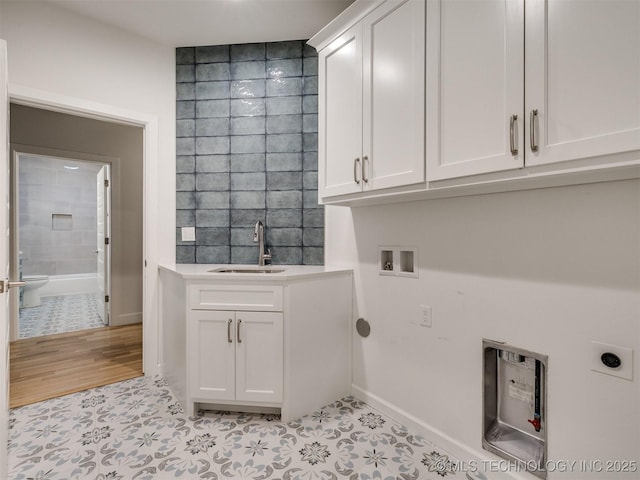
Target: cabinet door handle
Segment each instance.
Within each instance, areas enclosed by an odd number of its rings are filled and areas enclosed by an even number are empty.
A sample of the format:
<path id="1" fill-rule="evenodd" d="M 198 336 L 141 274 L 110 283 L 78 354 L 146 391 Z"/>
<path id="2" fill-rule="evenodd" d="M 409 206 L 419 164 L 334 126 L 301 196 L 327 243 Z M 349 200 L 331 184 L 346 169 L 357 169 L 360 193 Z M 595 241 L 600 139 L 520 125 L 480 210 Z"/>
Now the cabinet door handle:
<path id="1" fill-rule="evenodd" d="M 530 144 L 532 153 L 538 151 L 538 146 L 536 136 L 536 129 L 538 117 L 538 109 L 534 109 L 530 111 Z"/>
<path id="2" fill-rule="evenodd" d="M 364 183 L 368 183 L 369 179 L 367 175 L 366 163 L 368 163 L 368 156 L 363 156 L 362 169 L 362 178 Z"/>
<path id="3" fill-rule="evenodd" d="M 514 126 L 515 128 L 515 122 L 516 122 L 518 118 L 517 114 L 513 114 L 510 118 L 510 148 L 511 154 L 515 156 L 518 155 L 518 149 L 516 143 L 515 134 L 516 132 Z"/>
<path id="4" fill-rule="evenodd" d="M 231 325 L 233 320 L 231 319 L 229 319 L 227 323 L 227 329 L 228 343 L 232 343 L 231 332 Z"/>
<path id="5" fill-rule="evenodd" d="M 359 158 L 355 158 L 353 168 L 353 175 L 354 181 L 356 184 L 360 184 L 360 179 L 359 179 L 357 174 L 358 170 L 358 165 L 360 161 L 360 159 Z"/>
<path id="6" fill-rule="evenodd" d="M 239 319 L 237 325 L 237 342 L 238 344 L 242 343 L 240 335 L 240 329 L 242 321 L 243 320 Z"/>

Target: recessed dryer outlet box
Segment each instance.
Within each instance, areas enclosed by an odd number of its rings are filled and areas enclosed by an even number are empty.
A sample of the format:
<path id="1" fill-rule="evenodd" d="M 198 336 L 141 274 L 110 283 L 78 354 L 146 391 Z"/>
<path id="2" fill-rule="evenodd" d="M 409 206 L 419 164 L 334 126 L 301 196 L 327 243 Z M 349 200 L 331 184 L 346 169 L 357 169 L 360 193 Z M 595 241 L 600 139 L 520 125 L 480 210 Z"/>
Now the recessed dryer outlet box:
<path id="1" fill-rule="evenodd" d="M 418 278 L 418 251 L 416 247 L 381 246 L 379 249 L 379 275 L 385 275 L 398 276 Z"/>
<path id="2" fill-rule="evenodd" d="M 614 376 L 629 380 L 633 380 L 633 350 L 628 348 L 592 341 L 591 346 L 591 370 L 597 372 Z M 614 362 L 609 361 L 610 357 Z"/>

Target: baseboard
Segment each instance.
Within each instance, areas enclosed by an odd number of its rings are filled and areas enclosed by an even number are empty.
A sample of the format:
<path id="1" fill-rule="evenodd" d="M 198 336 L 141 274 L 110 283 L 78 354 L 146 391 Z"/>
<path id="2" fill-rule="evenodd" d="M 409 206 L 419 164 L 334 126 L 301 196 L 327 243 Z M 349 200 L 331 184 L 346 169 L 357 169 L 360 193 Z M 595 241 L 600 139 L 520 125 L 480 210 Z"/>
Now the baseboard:
<path id="1" fill-rule="evenodd" d="M 418 433 L 426 439 L 441 447 L 456 458 L 469 464 L 477 466 L 479 471 L 489 480 L 527 480 L 538 479 L 534 476 L 529 474 L 522 475 L 514 472 L 500 472 L 501 463 L 506 461 L 488 452 L 479 452 L 460 442 L 438 429 L 433 427 L 406 411 L 376 395 L 352 383 L 351 388 L 352 396 L 366 403 L 370 406 Z M 483 477 L 470 473 L 467 478 L 474 479 Z M 483 466 L 487 466 L 490 470 L 486 470 Z"/>
<path id="2" fill-rule="evenodd" d="M 110 326 L 119 326 L 135 324 L 137 323 L 141 323 L 143 318 L 142 312 L 134 312 L 136 313 L 124 314 L 120 315 L 117 317 L 112 317 L 111 321 Z"/>

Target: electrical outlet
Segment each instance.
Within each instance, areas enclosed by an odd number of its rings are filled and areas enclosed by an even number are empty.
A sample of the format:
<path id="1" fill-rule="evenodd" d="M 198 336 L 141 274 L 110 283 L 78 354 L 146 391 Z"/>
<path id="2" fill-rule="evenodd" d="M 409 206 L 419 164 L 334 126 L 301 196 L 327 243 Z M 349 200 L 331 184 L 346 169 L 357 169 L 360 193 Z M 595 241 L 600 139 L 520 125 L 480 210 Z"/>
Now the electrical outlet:
<path id="1" fill-rule="evenodd" d="M 181 230 L 181 240 L 184 241 L 194 241 L 196 240 L 195 235 L 195 227 L 182 227 Z"/>
<path id="2" fill-rule="evenodd" d="M 425 305 L 420 305 L 420 318 L 419 325 L 425 327 L 431 327 L 432 325 L 432 311 L 431 306 Z"/>

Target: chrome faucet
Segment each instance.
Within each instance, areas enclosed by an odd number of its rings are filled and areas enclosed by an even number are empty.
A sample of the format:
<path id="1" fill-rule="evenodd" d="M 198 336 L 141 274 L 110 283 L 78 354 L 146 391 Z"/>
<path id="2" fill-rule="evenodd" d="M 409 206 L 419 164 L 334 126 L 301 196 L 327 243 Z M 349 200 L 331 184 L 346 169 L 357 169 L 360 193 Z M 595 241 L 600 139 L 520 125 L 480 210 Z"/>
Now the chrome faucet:
<path id="1" fill-rule="evenodd" d="M 270 261 L 272 257 L 270 249 L 265 250 L 264 241 L 264 226 L 262 222 L 258 220 L 255 226 L 253 241 L 254 243 L 259 242 L 259 249 L 258 266 L 264 266 L 266 260 Z"/>

